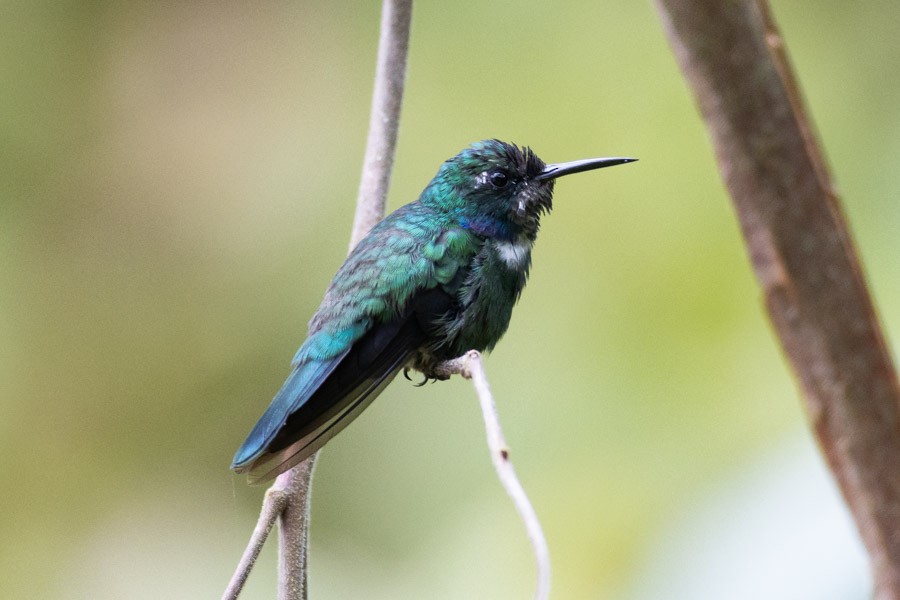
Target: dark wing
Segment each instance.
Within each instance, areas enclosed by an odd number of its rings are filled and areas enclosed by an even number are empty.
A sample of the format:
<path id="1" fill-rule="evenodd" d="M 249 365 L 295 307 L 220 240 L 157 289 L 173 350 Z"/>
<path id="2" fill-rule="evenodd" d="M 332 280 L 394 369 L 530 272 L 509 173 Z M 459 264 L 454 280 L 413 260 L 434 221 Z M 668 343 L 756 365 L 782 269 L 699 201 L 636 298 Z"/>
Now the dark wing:
<path id="1" fill-rule="evenodd" d="M 428 343 L 433 333 L 431 325 L 449 312 L 454 304 L 453 297 L 440 286 L 420 292 L 410 299 L 403 314 L 391 321 L 375 325 L 341 355 L 326 361 L 311 361 L 297 365 L 236 456 L 232 468 L 239 472 L 249 471 L 249 483 L 259 483 L 270 479 L 291 468 L 314 453 L 362 412 L 410 359 L 417 349 Z"/>

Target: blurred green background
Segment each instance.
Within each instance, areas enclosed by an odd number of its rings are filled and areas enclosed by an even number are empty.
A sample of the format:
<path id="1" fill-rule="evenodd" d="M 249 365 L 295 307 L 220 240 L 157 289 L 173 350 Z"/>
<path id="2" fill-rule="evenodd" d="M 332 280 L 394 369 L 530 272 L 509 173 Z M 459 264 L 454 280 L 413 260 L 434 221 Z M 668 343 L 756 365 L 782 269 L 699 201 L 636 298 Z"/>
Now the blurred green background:
<path id="1" fill-rule="evenodd" d="M 366 133 L 380 8 L 376 2 L 165 3 L 0 1 L 0 431 L 0 598 L 206 598 L 220 595 L 253 528 L 262 493 L 228 471 L 231 455 L 279 386 L 323 291 L 346 251 Z M 554 566 L 554 598 L 631 598 L 648 580 L 664 534 L 689 514 L 707 514 L 706 500 L 766 456 L 773 466 L 797 448 L 812 453 L 797 392 L 771 331 L 701 123 L 649 2 L 420 2 L 415 8 L 407 88 L 390 207 L 413 200 L 444 160 L 472 141 L 493 136 L 531 146 L 548 162 L 602 155 L 636 155 L 642 162 L 562 181 L 534 254 L 533 275 L 505 339 L 486 362 L 517 469 L 545 526 Z M 401 379 L 323 453 L 316 472 L 312 532 L 312 598 L 527 598 L 535 573 L 524 532 L 489 463 L 477 403 L 468 383 L 455 381 L 418 389 Z M 890 340 L 900 339 L 900 169 L 900 47 L 895 40 L 900 4 L 891 0 L 851 3 L 827 0 L 815 7 L 780 0 L 773 5 L 838 182 Z M 243 597 L 272 598 L 275 589 L 274 544 L 266 549 Z M 804 479 L 790 478 L 777 498 L 803 493 Z M 720 529 L 744 520 L 745 512 L 725 508 Z M 771 548 L 749 544 L 747 569 Z M 675 543 L 671 559 L 696 553 Z"/>

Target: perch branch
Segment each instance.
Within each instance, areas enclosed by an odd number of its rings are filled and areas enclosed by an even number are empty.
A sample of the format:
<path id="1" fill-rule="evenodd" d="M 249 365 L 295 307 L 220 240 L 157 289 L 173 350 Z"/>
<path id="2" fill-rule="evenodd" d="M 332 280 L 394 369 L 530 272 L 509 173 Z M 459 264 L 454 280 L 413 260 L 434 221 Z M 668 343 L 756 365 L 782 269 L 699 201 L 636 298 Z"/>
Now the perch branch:
<path id="1" fill-rule="evenodd" d="M 369 131 L 350 246 L 351 250 L 385 214 L 386 200 L 395 151 L 406 71 L 412 8 L 412 0 L 384 0 Z M 276 519 L 280 522 L 278 600 L 307 600 L 307 563 L 311 481 L 317 453 L 291 470 L 280 475 L 267 493 L 257 526 L 222 600 L 232 600 L 237 598 Z"/>
<path id="2" fill-rule="evenodd" d="M 695 95 L 713 143 L 720 171 L 731 195 L 755 272 L 762 288 L 769 316 L 804 394 L 808 417 L 823 453 L 850 508 L 869 555 L 877 600 L 900 600 L 900 386 L 841 208 L 786 54 L 784 43 L 764 0 L 656 0 L 677 59 Z"/>
<path id="3" fill-rule="evenodd" d="M 545 600 L 549 598 L 551 573 L 548 547 L 538 518 L 516 474 L 509 456 L 509 450 L 501 428 L 496 407 L 479 352 L 473 350 L 459 358 L 443 363 L 440 368 L 444 374 L 459 374 L 463 377 L 472 381 L 481 405 L 489 449 L 498 478 L 512 500 L 523 521 L 534 552 L 537 569 L 537 582 L 534 600 Z"/>

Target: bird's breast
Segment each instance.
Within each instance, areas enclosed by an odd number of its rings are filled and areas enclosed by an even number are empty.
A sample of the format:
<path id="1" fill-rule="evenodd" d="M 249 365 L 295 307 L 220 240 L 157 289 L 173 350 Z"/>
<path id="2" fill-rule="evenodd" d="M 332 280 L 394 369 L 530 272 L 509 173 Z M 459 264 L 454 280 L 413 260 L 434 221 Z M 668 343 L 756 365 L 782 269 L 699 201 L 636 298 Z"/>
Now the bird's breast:
<path id="1" fill-rule="evenodd" d="M 511 241 L 501 240 L 492 241 L 493 248 L 496 252 L 502 263 L 512 270 L 521 270 L 527 267 L 530 261 L 530 255 L 532 247 L 532 242 L 522 238 Z"/>

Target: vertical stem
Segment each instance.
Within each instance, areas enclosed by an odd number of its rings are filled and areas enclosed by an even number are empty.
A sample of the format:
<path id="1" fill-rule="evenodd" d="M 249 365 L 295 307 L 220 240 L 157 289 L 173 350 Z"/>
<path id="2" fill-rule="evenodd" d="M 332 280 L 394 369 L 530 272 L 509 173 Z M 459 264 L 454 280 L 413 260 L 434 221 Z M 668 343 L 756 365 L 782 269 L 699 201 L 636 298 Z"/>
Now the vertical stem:
<path id="1" fill-rule="evenodd" d="M 384 0 L 369 132 L 350 246 L 351 250 L 377 222 L 383 219 L 396 145 L 405 79 L 412 8 L 412 0 Z M 312 475 L 318 452 L 293 469 L 279 476 L 274 486 L 283 488 L 289 499 L 279 521 L 279 600 L 307 600 L 308 538 Z"/>
<path id="2" fill-rule="evenodd" d="M 308 593 L 308 554 L 309 524 L 312 476 L 318 452 L 289 471 L 279 475 L 273 487 L 282 490 L 288 500 L 278 518 L 279 533 L 278 600 L 306 600 Z"/>
<path id="3" fill-rule="evenodd" d="M 400 112 L 404 90 L 412 9 L 412 0 L 385 0 L 383 6 L 378 56 L 369 127 L 369 131 L 350 245 L 351 250 L 363 238 L 368 231 L 384 217 L 398 133 Z"/>

